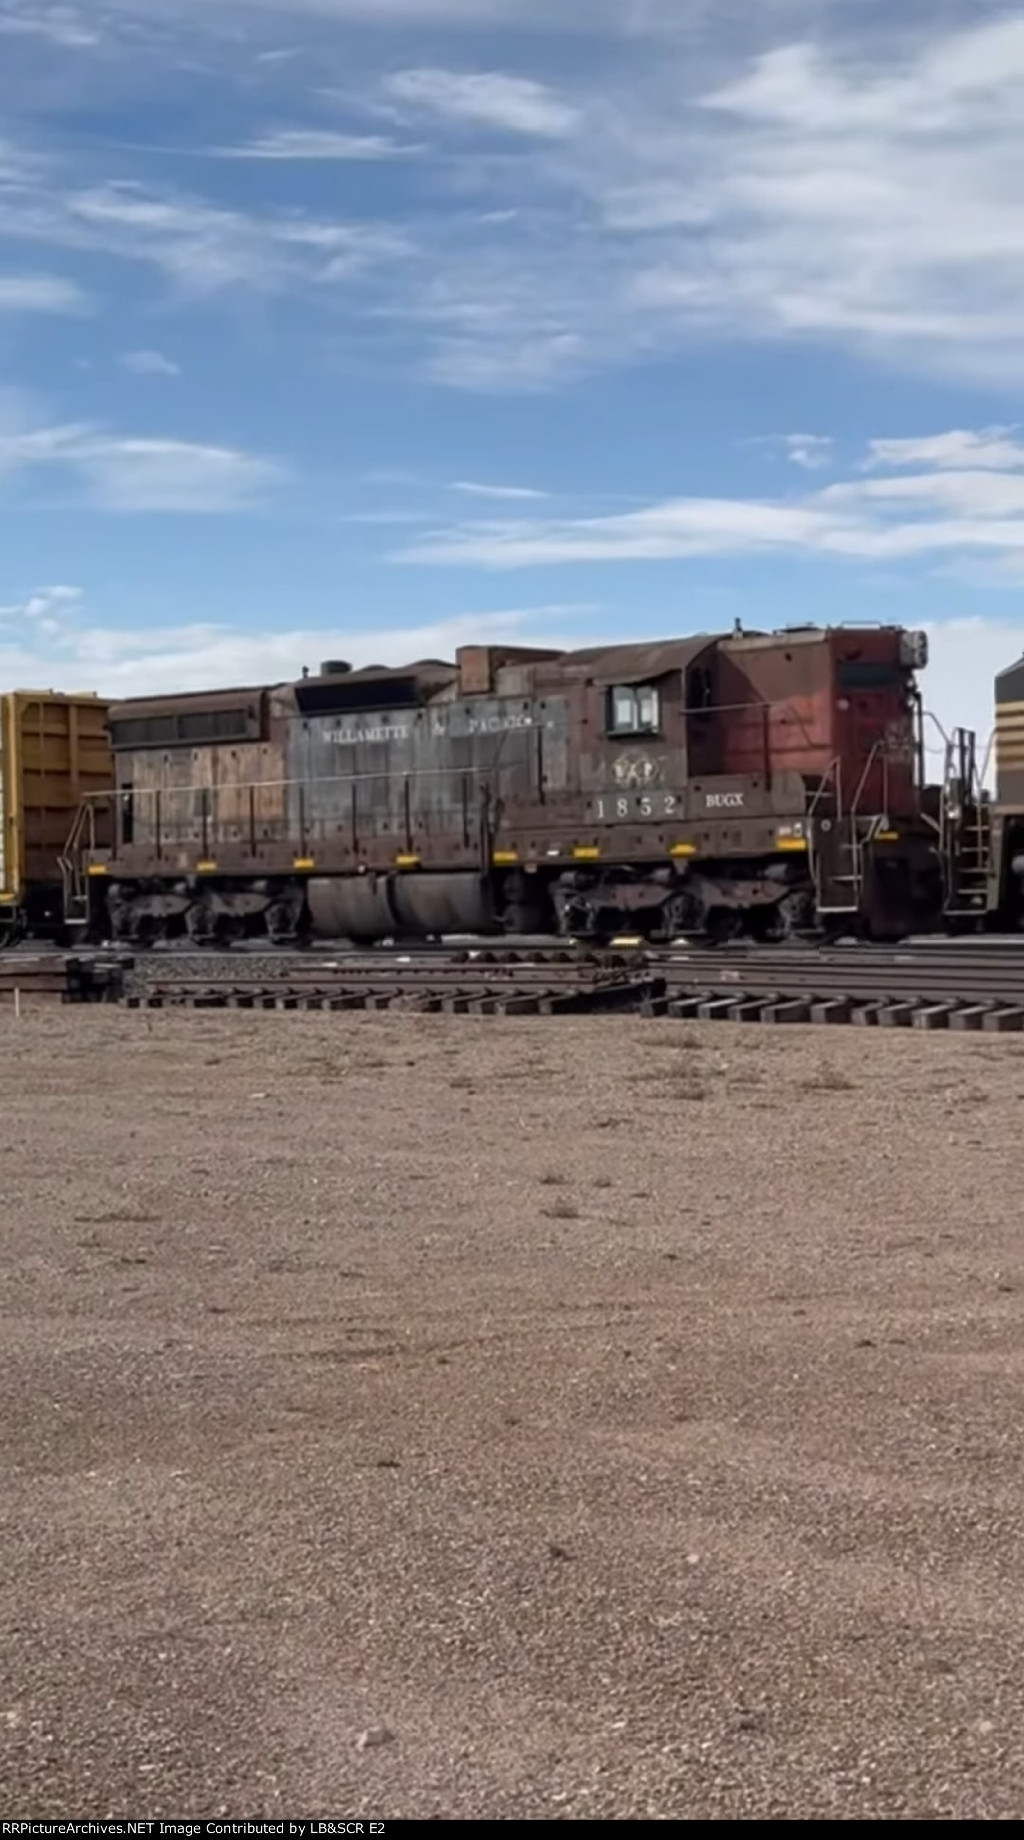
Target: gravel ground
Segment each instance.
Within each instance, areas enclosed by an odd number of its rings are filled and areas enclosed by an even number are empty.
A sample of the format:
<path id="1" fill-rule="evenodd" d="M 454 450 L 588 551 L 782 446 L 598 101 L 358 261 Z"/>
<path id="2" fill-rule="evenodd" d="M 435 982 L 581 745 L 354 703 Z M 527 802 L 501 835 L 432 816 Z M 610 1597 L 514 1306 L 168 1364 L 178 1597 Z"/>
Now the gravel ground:
<path id="1" fill-rule="evenodd" d="M 90 1012 L 1 1017 L 4 1231 L 0 1281 L 0 1778 L 6 1817 L 465 1817 L 1018 1818 L 1024 1810 L 1024 1551 L 1021 1546 L 1024 1253 L 1017 1200 L 1024 1048 L 1018 1041 L 640 1022 Z"/>

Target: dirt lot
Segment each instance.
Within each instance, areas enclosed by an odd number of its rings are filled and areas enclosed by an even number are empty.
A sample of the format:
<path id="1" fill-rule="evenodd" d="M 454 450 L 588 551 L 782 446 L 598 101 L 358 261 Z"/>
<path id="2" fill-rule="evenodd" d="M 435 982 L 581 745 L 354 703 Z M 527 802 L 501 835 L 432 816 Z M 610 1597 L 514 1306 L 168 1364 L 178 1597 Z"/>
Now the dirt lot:
<path id="1" fill-rule="evenodd" d="M 1024 1050 L 1020 1042 L 622 1021 L 491 1021 L 303 1016 L 153 1016 L 95 1012 L 0 1018 L 4 1197 L 0 1297 L 0 1772 L 5 1816 L 173 1817 L 1020 1817 L 1024 1791 L 1024 1438 L 1024 1232 L 1019 1203 Z"/>

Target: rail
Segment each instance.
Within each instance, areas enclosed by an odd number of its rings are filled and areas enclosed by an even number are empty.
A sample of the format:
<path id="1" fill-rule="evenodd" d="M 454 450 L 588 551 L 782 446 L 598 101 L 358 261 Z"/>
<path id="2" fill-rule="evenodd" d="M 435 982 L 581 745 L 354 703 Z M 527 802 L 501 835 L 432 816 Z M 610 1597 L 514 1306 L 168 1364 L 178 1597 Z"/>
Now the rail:
<path id="1" fill-rule="evenodd" d="M 474 1014 L 543 1015 L 619 1012 L 773 1024 L 803 1022 L 1018 1033 L 1024 1025 L 1024 947 L 1014 942 L 984 945 L 935 943 L 897 948 L 730 947 L 720 951 L 684 946 L 596 952 L 561 946 L 454 948 L 439 950 L 354 951 L 331 957 L 291 953 L 146 955 L 128 963 L 120 997 L 129 1007 L 353 1011 L 390 1009 Z"/>
<path id="2" fill-rule="evenodd" d="M 937 939 L 896 947 L 731 946 L 720 950 L 684 945 L 596 951 L 563 944 L 481 944 L 477 946 L 326 952 L 83 952 L 78 954 L 14 952 L 0 965 L 0 1006 L 17 1008 L 25 1001 L 120 1004 L 131 1009 L 384 1010 L 517 1015 L 595 1014 L 612 1012 L 763 1024 L 811 1023 L 1004 1033 L 1024 1030 L 1024 941 L 949 942 Z"/>

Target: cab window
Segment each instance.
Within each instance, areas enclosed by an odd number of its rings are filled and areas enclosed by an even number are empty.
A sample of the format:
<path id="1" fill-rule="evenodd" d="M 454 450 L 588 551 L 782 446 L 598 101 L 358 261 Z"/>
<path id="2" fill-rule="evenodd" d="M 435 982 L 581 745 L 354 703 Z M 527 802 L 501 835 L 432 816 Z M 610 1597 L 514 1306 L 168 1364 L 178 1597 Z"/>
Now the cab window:
<path id="1" fill-rule="evenodd" d="M 868 662 L 856 660 L 842 660 L 839 665 L 838 680 L 840 691 L 874 691 L 898 689 L 906 677 L 897 664 L 886 662 Z"/>
<path id="2" fill-rule="evenodd" d="M 659 727 L 660 713 L 660 702 L 658 690 L 652 686 L 615 686 L 609 693 L 608 732 L 613 735 L 634 735 L 656 733 Z"/>

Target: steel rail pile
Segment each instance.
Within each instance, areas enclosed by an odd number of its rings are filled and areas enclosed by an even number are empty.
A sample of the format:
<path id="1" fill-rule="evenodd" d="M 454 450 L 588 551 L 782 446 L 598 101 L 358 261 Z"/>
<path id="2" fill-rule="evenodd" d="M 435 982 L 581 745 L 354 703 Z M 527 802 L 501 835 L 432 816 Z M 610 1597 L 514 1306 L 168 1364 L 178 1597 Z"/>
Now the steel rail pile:
<path id="1" fill-rule="evenodd" d="M 129 1007 L 172 1007 L 354 1010 L 409 1009 L 427 1012 L 514 1014 L 592 1013 L 614 1009 L 636 1009 L 657 995 L 658 980 L 636 956 L 603 955 L 590 958 L 565 949 L 556 954 L 530 951 L 495 952 L 353 953 L 329 961 L 304 955 L 250 961 L 225 954 L 208 963 L 186 955 L 161 961 L 137 960 L 125 979 L 123 1000 Z"/>
<path id="2" fill-rule="evenodd" d="M 68 961 L 58 954 L 44 952 L 30 955 L 12 954 L 8 957 L 0 957 L 0 1009 L 21 1009 L 22 1003 L 53 1002 L 63 1000 L 69 993 L 73 976 L 68 967 Z"/>
<path id="3" fill-rule="evenodd" d="M 935 944 L 910 947 L 737 947 L 714 951 L 692 948 L 586 954 L 555 948 L 352 952 L 333 958 L 310 955 L 183 954 L 139 959 L 125 972 L 122 1001 L 139 1008 L 400 1009 L 503 1015 L 633 1011 L 639 1014 L 771 1023 L 816 1023 L 1014 1031 L 1024 1028 L 1024 948 L 1015 944 Z"/>
<path id="4" fill-rule="evenodd" d="M 516 1015 L 624 1011 L 650 1015 L 770 1023 L 822 1023 L 1008 1032 L 1024 1029 L 1024 941 L 991 939 L 952 942 L 936 939 L 891 948 L 860 945 L 831 947 L 734 945 L 713 950 L 699 945 L 598 951 L 552 942 L 329 951 L 175 950 L 134 955 L 122 952 L 13 952 L 0 957 L 0 1006 L 21 1006 L 23 1001 L 117 1002 L 133 1008 L 389 1010 Z"/>

